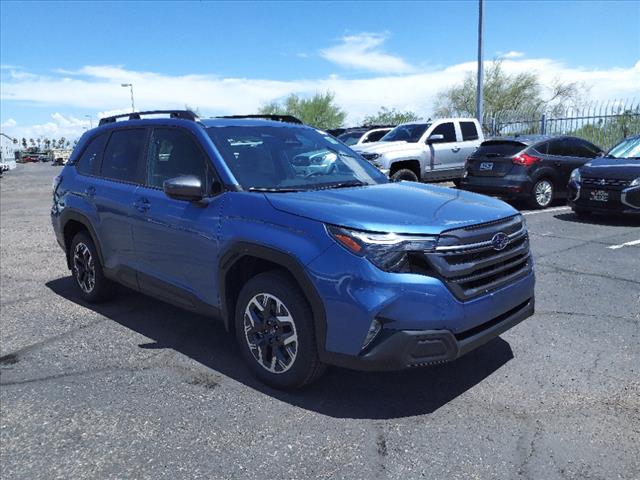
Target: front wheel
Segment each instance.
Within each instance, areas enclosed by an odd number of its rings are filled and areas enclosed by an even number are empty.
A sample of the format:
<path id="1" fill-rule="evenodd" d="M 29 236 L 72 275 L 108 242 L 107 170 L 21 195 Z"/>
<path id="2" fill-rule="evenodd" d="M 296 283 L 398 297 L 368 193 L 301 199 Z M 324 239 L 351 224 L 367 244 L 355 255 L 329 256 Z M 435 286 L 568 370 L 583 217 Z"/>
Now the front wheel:
<path id="1" fill-rule="evenodd" d="M 549 179 L 544 178 L 539 180 L 534 184 L 529 201 L 530 207 L 537 209 L 542 209 L 548 207 L 553 201 L 555 194 L 554 185 Z"/>
<path id="2" fill-rule="evenodd" d="M 76 234 L 72 240 L 69 253 L 71 261 L 72 273 L 83 299 L 92 303 L 103 301 L 111 297 L 115 291 L 116 285 L 104 276 L 97 250 L 91 238 L 87 232 L 82 231 Z"/>
<path id="3" fill-rule="evenodd" d="M 324 365 L 319 361 L 312 311 L 306 299 L 297 286 L 282 272 L 265 272 L 254 277 L 242 288 L 236 305 L 235 320 L 236 337 L 243 357 L 253 372 L 263 382 L 278 389 L 295 389 L 310 383 L 320 376 L 324 370 Z"/>
<path id="4" fill-rule="evenodd" d="M 391 180 L 396 181 L 402 181 L 402 180 L 415 182 L 419 182 L 418 176 L 412 170 L 406 169 L 400 169 L 391 175 Z"/>

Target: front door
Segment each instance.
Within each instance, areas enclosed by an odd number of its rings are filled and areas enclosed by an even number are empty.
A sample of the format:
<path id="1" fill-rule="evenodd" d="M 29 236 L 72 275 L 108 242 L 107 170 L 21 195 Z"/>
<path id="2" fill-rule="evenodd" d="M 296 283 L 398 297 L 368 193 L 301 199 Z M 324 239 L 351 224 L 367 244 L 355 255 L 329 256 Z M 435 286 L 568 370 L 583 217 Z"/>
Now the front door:
<path id="1" fill-rule="evenodd" d="M 430 164 L 431 170 L 438 171 L 442 171 L 464 167 L 459 161 L 459 153 L 461 149 L 457 141 L 455 126 L 453 122 L 444 122 L 434 128 L 429 136 L 438 135 L 443 135 L 442 139 L 429 142 L 428 146 L 431 154 L 431 160 Z"/>
<path id="2" fill-rule="evenodd" d="M 200 178 L 206 187 L 205 191 L 210 192 L 214 177 L 213 167 L 208 157 L 191 134 L 183 128 L 161 127 L 152 129 L 149 144 L 144 184 L 137 189 L 133 201 L 133 234 L 140 288 L 147 293 L 166 298 L 187 308 L 197 307 L 200 300 L 210 305 L 217 305 L 217 261 L 218 241 L 217 232 L 219 228 L 222 195 L 205 197 L 200 203 L 171 199 L 162 190 L 164 180 L 184 175 L 194 175 Z"/>

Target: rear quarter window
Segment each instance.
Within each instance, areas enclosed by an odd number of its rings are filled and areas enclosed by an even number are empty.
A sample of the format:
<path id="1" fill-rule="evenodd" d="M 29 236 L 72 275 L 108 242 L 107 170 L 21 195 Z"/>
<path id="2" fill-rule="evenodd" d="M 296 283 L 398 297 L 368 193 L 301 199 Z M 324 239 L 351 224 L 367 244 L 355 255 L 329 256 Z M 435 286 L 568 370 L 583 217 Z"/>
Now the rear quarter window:
<path id="1" fill-rule="evenodd" d="M 514 155 L 526 148 L 525 144 L 519 142 L 505 141 L 491 141 L 489 142 L 483 142 L 477 150 L 473 153 L 472 157 L 506 157 Z"/>
<path id="2" fill-rule="evenodd" d="M 97 136 L 90 140 L 80 157 L 76 163 L 76 168 L 79 173 L 85 175 L 97 175 L 103 153 L 108 137 L 108 133 L 104 133 Z"/>

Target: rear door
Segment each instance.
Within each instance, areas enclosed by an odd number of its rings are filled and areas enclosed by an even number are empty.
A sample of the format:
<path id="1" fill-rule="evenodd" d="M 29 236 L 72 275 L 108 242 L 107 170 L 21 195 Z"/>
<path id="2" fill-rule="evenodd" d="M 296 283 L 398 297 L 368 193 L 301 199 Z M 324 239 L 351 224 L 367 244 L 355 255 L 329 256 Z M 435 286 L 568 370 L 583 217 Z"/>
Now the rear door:
<path id="1" fill-rule="evenodd" d="M 513 167 L 512 157 L 526 148 L 525 144 L 511 140 L 503 140 L 497 139 L 483 142 L 480 146 L 468 159 L 466 165 L 467 175 L 471 176 L 494 177 L 503 177 L 509 173 Z"/>
<path id="2" fill-rule="evenodd" d="M 217 305 L 216 271 L 220 204 L 223 196 L 207 197 L 197 203 L 169 198 L 163 191 L 164 180 L 184 175 L 194 175 L 201 179 L 206 191 L 210 192 L 215 177 L 212 163 L 193 135 L 186 129 L 166 126 L 154 128 L 150 135 L 144 181 L 132 199 L 133 233 L 136 256 L 136 269 L 141 290 L 155 296 L 162 296 L 187 308 L 195 308 L 198 300 Z"/>
<path id="3" fill-rule="evenodd" d="M 94 227 L 98 236 L 106 269 L 114 269 L 120 280 L 131 286 L 135 286 L 135 276 L 131 270 L 134 258 L 131 216 L 134 193 L 142 178 L 144 146 L 145 148 L 146 128 L 115 129 L 110 136 L 103 155 L 98 175 L 85 185 L 87 194 L 92 197 L 96 207 L 98 222 Z"/>

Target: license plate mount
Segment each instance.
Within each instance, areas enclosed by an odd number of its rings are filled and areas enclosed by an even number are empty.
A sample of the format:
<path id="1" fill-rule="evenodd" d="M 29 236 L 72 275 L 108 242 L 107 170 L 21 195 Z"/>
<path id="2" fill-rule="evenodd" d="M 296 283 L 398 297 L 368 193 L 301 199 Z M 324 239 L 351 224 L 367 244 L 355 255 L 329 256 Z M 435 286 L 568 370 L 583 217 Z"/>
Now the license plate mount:
<path id="1" fill-rule="evenodd" d="M 494 163 L 492 162 L 481 162 L 479 166 L 479 170 L 482 171 L 489 171 L 493 170 Z"/>
<path id="2" fill-rule="evenodd" d="M 590 199 L 591 201 L 600 202 L 608 202 L 609 198 L 609 194 L 610 193 L 605 190 L 592 190 L 594 191 L 590 191 Z"/>

